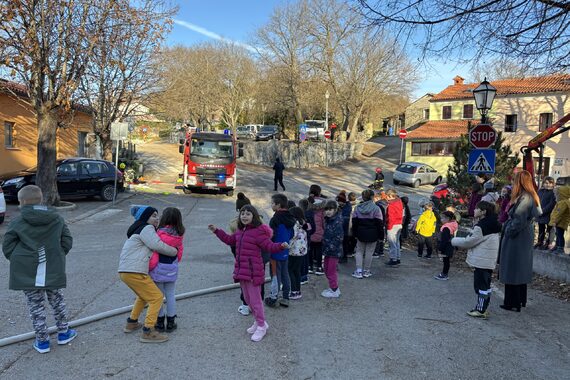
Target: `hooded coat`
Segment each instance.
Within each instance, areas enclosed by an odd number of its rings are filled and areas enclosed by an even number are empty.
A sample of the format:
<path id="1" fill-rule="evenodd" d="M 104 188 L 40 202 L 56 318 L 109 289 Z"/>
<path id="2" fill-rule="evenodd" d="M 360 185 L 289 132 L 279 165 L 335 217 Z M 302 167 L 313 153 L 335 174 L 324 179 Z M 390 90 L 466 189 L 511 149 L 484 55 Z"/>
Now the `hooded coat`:
<path id="1" fill-rule="evenodd" d="M 21 210 L 21 214 L 11 222 L 5 235 L 2 246 L 3 253 L 10 262 L 10 269 L 9 288 L 13 290 L 28 290 L 43 289 L 54 290 L 66 287 L 66 255 L 71 250 L 73 241 L 71 234 L 62 217 L 54 210 L 45 206 L 37 205 L 24 205 Z"/>
<path id="2" fill-rule="evenodd" d="M 272 241 L 279 243 L 286 242 L 289 243 L 294 235 L 294 227 L 297 222 L 295 218 L 286 208 L 282 210 L 277 210 L 271 219 L 269 225 L 273 231 Z M 271 258 L 278 261 L 283 261 L 287 260 L 289 253 L 289 249 L 284 249 L 272 253 Z"/>
<path id="3" fill-rule="evenodd" d="M 534 229 L 533 220 L 537 218 L 541 213 L 540 208 L 536 206 L 532 196 L 527 193 L 523 193 L 519 198 L 516 203 L 511 206 L 508 212 L 508 219 L 503 226 L 503 233 L 501 239 L 499 258 L 499 279 L 505 284 L 516 285 L 527 284 L 531 282 L 533 271 L 533 257 Z"/>
<path id="4" fill-rule="evenodd" d="M 548 224 L 550 221 L 550 216 L 556 204 L 556 198 L 553 190 L 551 189 L 542 188 L 538 190 L 538 195 L 540 200 L 540 204 L 542 211 L 542 215 L 537 218 L 537 222 L 541 224 Z"/>
<path id="5" fill-rule="evenodd" d="M 570 222 L 570 186 L 563 186 L 558 189 L 559 195 L 559 200 L 554 208 L 550 217 L 550 224 L 557 227 L 561 228 L 564 230 L 568 229 Z"/>
<path id="6" fill-rule="evenodd" d="M 476 268 L 494 270 L 496 265 L 499 248 L 501 225 L 497 219 L 497 216 L 487 216 L 481 219 L 467 237 L 456 237 L 452 239 L 451 244 L 456 247 L 464 249 L 468 249 L 466 261 L 469 266 Z"/>
<path id="7" fill-rule="evenodd" d="M 221 241 L 230 246 L 236 246 L 236 251 L 233 277 L 235 281 L 252 281 L 254 285 L 258 286 L 263 284 L 265 280 L 265 269 L 261 252 L 263 251 L 273 253 L 281 251 L 281 243 L 274 243 L 271 241 L 272 231 L 270 227 L 263 224 L 257 227 L 251 225 L 246 225 L 244 229 L 238 229 L 234 234 L 229 235 L 220 229 L 215 230 L 215 234 Z"/>
<path id="8" fill-rule="evenodd" d="M 362 242 L 375 242 L 383 238 L 383 228 L 384 230 L 381 209 L 371 200 L 359 204 L 355 207 L 352 219 L 352 232 L 354 237 Z"/>
<path id="9" fill-rule="evenodd" d="M 342 218 L 341 213 L 337 212 L 331 217 L 325 217 L 325 221 L 323 241 L 323 247 L 322 252 L 323 256 L 327 257 L 334 257 L 339 258 L 342 256 L 343 250 L 342 242 L 344 237 L 342 223 Z"/>
<path id="10" fill-rule="evenodd" d="M 315 203 L 308 205 L 311 212 L 313 224 L 312 222 L 313 231 L 310 237 L 310 242 L 322 242 L 323 238 L 324 228 L 324 208 L 326 201 L 322 198 L 315 198 Z"/>

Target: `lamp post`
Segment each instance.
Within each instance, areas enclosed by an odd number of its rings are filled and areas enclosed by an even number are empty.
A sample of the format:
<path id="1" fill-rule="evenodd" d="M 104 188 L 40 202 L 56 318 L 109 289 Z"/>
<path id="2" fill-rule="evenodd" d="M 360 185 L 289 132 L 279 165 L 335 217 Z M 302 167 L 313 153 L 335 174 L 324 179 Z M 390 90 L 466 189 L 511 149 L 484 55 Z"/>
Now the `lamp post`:
<path id="1" fill-rule="evenodd" d="M 491 85 L 486 79 L 486 76 L 484 80 L 477 88 L 473 89 L 473 94 L 475 101 L 476 107 L 479 111 L 481 115 L 481 124 L 488 124 L 488 112 L 491 108 L 496 94 L 496 88 Z"/>
<path id="2" fill-rule="evenodd" d="M 330 95 L 329 91 L 327 90 L 325 93 L 326 104 L 325 117 L 325 131 L 328 130 L 328 102 Z M 326 166 L 329 166 L 328 159 L 328 142 L 326 137 L 325 136 L 325 140 L 326 160 Z"/>

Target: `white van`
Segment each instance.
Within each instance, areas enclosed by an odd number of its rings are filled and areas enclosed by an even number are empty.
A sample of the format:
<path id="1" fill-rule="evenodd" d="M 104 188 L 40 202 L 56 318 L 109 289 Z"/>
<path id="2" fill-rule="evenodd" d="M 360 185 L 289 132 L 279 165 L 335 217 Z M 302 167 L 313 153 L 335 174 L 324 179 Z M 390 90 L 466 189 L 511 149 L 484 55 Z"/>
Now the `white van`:
<path id="1" fill-rule="evenodd" d="M 255 139 L 255 137 L 262 125 L 250 124 L 248 125 L 238 126 L 236 129 L 236 138 L 239 139 Z"/>
<path id="2" fill-rule="evenodd" d="M 324 134 L 326 130 L 326 120 L 305 120 L 306 127 L 307 133 L 306 131 L 306 136 L 307 140 L 315 140 L 324 141 L 325 139 Z"/>

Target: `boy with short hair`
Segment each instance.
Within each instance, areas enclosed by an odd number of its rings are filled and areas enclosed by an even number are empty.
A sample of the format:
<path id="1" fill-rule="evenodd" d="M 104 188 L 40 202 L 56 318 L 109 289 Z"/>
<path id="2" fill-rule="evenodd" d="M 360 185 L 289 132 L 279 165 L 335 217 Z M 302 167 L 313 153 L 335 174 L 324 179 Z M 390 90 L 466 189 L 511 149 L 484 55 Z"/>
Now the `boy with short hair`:
<path id="1" fill-rule="evenodd" d="M 290 294 L 290 279 L 288 271 L 288 262 L 289 248 L 271 254 L 270 265 L 271 275 L 272 279 L 270 296 L 265 299 L 266 305 L 270 307 L 277 307 L 278 294 L 282 284 L 282 298 L 279 302 L 280 306 L 288 307 Z M 284 194 L 278 193 L 271 196 L 271 205 L 274 215 L 270 220 L 269 225 L 273 231 L 272 242 L 284 242 L 289 243 L 294 234 L 295 217 L 289 212 L 288 205 L 288 199 Z"/>
<path id="2" fill-rule="evenodd" d="M 9 288 L 13 290 L 22 290 L 25 294 L 36 336 L 33 346 L 39 353 L 46 353 L 50 351 L 50 344 L 44 305 L 46 294 L 49 303 L 53 309 L 58 331 L 58 345 L 65 345 L 77 336 L 77 332 L 68 326 L 66 307 L 61 289 L 66 287 L 65 260 L 67 253 L 71 250 L 73 241 L 71 234 L 62 217 L 54 210 L 42 205 L 42 193 L 40 188 L 34 185 L 30 185 L 21 189 L 18 194 L 21 210 L 21 214 L 11 222 L 5 235 L 2 247 L 5 256 L 10 262 L 10 271 Z"/>

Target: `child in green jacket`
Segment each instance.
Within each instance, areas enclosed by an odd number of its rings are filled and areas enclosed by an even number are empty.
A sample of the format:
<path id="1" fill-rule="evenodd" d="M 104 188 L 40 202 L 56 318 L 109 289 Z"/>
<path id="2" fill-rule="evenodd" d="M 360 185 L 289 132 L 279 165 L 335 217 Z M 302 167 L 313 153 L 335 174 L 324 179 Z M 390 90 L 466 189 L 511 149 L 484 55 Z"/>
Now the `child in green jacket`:
<path id="1" fill-rule="evenodd" d="M 25 294 L 36 336 L 33 346 L 39 353 L 46 353 L 50 351 L 50 344 L 44 305 L 46 296 L 54 312 L 58 333 L 57 341 L 59 345 L 65 345 L 77 336 L 77 332 L 68 326 L 66 307 L 61 289 L 66 287 L 65 261 L 67 253 L 72 249 L 72 238 L 63 218 L 52 209 L 41 205 L 42 197 L 41 189 L 33 184 L 21 189 L 18 194 L 21 210 L 21 214 L 11 222 L 5 235 L 2 247 L 5 256 L 10 262 L 10 271 L 9 288 L 13 290 L 22 290 Z"/>

